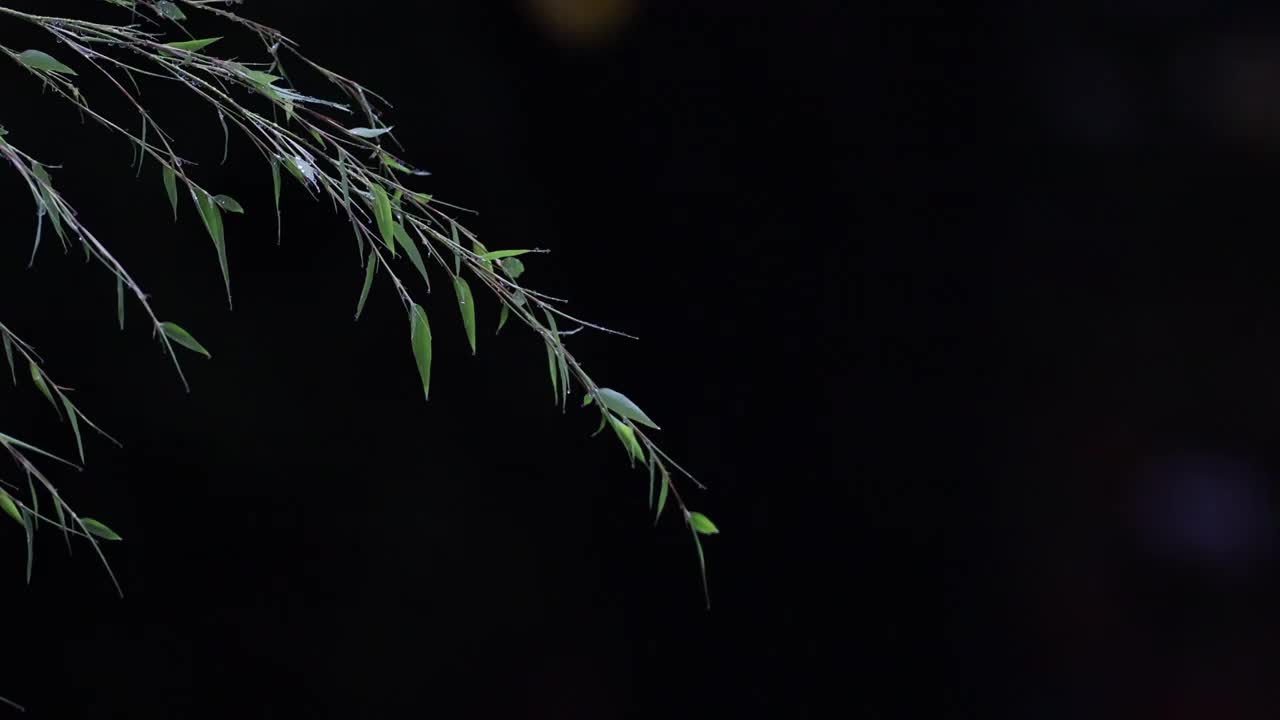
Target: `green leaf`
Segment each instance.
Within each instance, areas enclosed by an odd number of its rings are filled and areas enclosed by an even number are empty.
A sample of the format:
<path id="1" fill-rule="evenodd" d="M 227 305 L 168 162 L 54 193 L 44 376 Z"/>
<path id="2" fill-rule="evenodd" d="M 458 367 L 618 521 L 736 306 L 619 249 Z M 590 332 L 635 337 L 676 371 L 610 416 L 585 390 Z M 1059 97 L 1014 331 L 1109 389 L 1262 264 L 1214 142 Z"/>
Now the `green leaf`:
<path id="1" fill-rule="evenodd" d="M 476 355 L 476 336 L 474 299 L 469 285 L 463 277 L 459 276 L 454 279 L 455 290 L 461 313 L 466 334 L 472 353 Z"/>
<path id="2" fill-rule="evenodd" d="M 525 267 L 522 261 L 515 257 L 500 260 L 500 265 L 503 270 L 512 280 L 516 280 L 523 274 Z"/>
<path id="3" fill-rule="evenodd" d="M 163 180 L 167 195 L 171 204 L 175 221 L 177 219 L 178 201 L 176 174 L 173 168 L 166 163 L 163 167 Z"/>
<path id="4" fill-rule="evenodd" d="M 384 152 L 381 155 L 381 160 L 386 166 L 404 173 L 413 174 L 425 174 L 416 172 L 398 161 L 392 156 Z"/>
<path id="5" fill-rule="evenodd" d="M 25 533 L 27 551 L 26 562 L 26 582 L 30 584 L 33 566 L 34 554 L 34 517 L 31 512 L 25 508 L 21 508 L 21 521 L 24 527 Z"/>
<path id="6" fill-rule="evenodd" d="M 31 167 L 32 171 L 40 181 L 39 185 L 42 207 L 49 216 L 59 237 L 65 240 L 65 235 L 62 227 L 60 211 L 54 201 L 50 191 L 51 179 L 44 167 L 37 163 L 33 162 Z"/>
<path id="7" fill-rule="evenodd" d="M 657 509 L 655 515 L 655 525 L 661 516 L 668 497 L 670 482 L 670 477 L 665 467 L 662 467 L 660 472 L 661 480 Z"/>
<path id="8" fill-rule="evenodd" d="M 377 261 L 376 252 L 371 250 L 366 263 L 365 277 L 364 282 L 359 298 L 355 318 L 357 321 L 359 319 L 364 307 L 376 273 L 377 267 Z"/>
<path id="9" fill-rule="evenodd" d="M 570 380 L 563 354 L 563 346 L 558 342 L 553 355 L 553 365 L 552 372 L 560 374 L 560 386 L 557 391 L 557 404 L 567 408 L 567 396 L 570 391 Z M 552 335 L 559 340 L 559 333 L 555 317 L 548 308 L 544 306 L 544 313 L 548 321 Z"/>
<path id="10" fill-rule="evenodd" d="M 609 409 L 620 415 L 655 429 L 660 429 L 635 403 L 622 394 L 614 390 L 606 388 L 600 388 L 598 392 L 601 402 Z"/>
<path id="11" fill-rule="evenodd" d="M 84 449 L 78 419 L 78 411 L 64 394 L 61 398 L 63 406 L 69 416 L 71 425 L 76 442 L 79 456 L 82 463 L 85 459 Z"/>
<path id="12" fill-rule="evenodd" d="M 21 524 L 25 524 L 17 506 L 12 497 L 5 490 L 0 490 L 0 509 L 3 509 L 5 513 Z"/>
<path id="13" fill-rule="evenodd" d="M 556 353 L 550 341 L 546 341 L 546 348 L 549 371 L 553 388 L 553 393 L 558 405 L 560 397 L 558 364 Z"/>
<path id="14" fill-rule="evenodd" d="M 17 385 L 15 364 L 11 339 L 7 333 L 0 331 L 0 337 L 2 337 L 2 342 L 5 355 L 11 370 L 11 375 L 14 385 Z"/>
<path id="15" fill-rule="evenodd" d="M 119 535 L 104 524 L 92 518 L 85 517 L 80 520 L 86 530 L 91 534 L 99 538 L 112 541 L 119 541 L 122 539 Z"/>
<path id="16" fill-rule="evenodd" d="M 221 36 L 208 38 L 166 43 L 166 47 L 182 50 L 189 52 L 197 52 L 222 39 Z"/>
<path id="17" fill-rule="evenodd" d="M 502 250 L 486 252 L 480 255 L 481 259 L 486 260 L 498 260 L 506 258 L 511 258 L 533 252 L 530 250 L 522 249 L 520 250 Z"/>
<path id="18" fill-rule="evenodd" d="M 411 309 L 411 343 L 417 366 L 423 386 L 425 399 L 429 399 L 430 376 L 432 357 L 432 340 L 430 328 L 425 310 L 419 305 L 415 303 Z"/>
<path id="19" fill-rule="evenodd" d="M 156 9 L 164 16 L 169 19 L 177 21 L 182 21 L 186 19 L 184 12 L 175 4 L 167 0 L 160 0 L 156 5 Z"/>
<path id="20" fill-rule="evenodd" d="M 41 71 L 73 75 L 77 74 L 73 69 L 57 60 L 50 55 L 40 50 L 29 49 L 18 54 L 16 58 L 20 63 L 30 68 Z"/>
<path id="21" fill-rule="evenodd" d="M 124 329 L 125 320 L 124 289 L 122 277 L 118 274 L 116 277 L 117 303 L 117 311 L 120 330 Z"/>
<path id="22" fill-rule="evenodd" d="M 635 435 L 634 429 L 628 424 L 610 415 L 609 421 L 631 458 L 631 463 L 633 467 L 637 459 L 641 462 L 645 462 L 645 455 L 643 449 Z"/>
<path id="23" fill-rule="evenodd" d="M 392 131 L 392 127 L 372 129 L 370 128 L 359 127 L 349 129 L 348 132 L 356 136 L 367 139 L 373 139 Z"/>
<path id="24" fill-rule="evenodd" d="M 272 177 L 273 181 L 273 195 L 277 214 L 279 213 L 281 193 L 281 178 L 279 170 L 280 161 L 274 159 L 271 164 Z"/>
<path id="25" fill-rule="evenodd" d="M 584 395 L 582 403 L 582 407 L 586 407 L 592 404 L 593 400 L 594 400 L 593 396 L 589 393 Z"/>
<path id="26" fill-rule="evenodd" d="M 378 183 L 372 183 L 371 188 L 373 196 L 373 208 L 375 219 L 384 242 L 394 257 L 396 253 L 395 249 L 394 230 L 395 225 L 389 198 L 385 190 Z"/>
<path id="27" fill-rule="evenodd" d="M 270 89 L 274 91 L 274 88 L 269 87 L 274 83 L 282 78 L 265 72 L 244 68 L 240 68 L 242 75 L 252 82 L 260 86 L 261 89 Z"/>
<path id="28" fill-rule="evenodd" d="M 244 213 L 242 206 L 233 198 L 225 194 L 213 195 L 213 199 L 220 207 L 228 211 L 240 214 Z"/>
<path id="29" fill-rule="evenodd" d="M 395 238 L 408 256 L 412 264 L 413 264 L 429 287 L 430 283 L 425 265 L 416 244 L 405 229 L 402 224 L 396 223 L 393 227 L 393 231 Z"/>
<path id="30" fill-rule="evenodd" d="M 699 534 L 710 535 L 718 534 L 719 530 L 713 522 L 702 513 L 694 511 L 688 513 L 687 518 L 689 524 L 692 529 Z"/>
<path id="31" fill-rule="evenodd" d="M 43 373 L 33 362 L 29 362 L 29 369 L 33 382 L 40 391 L 54 406 L 57 411 L 58 405 L 52 394 L 44 377 Z"/>
<path id="32" fill-rule="evenodd" d="M 455 275 L 461 274 L 461 243 L 459 237 L 457 222 L 451 222 L 451 239 L 455 247 L 455 251 L 454 255 L 455 261 Z"/>
<path id="33" fill-rule="evenodd" d="M 706 574 L 706 566 L 704 553 L 697 532 L 693 532 L 693 538 L 699 562 L 701 580 L 708 611 L 710 608 L 710 600 Z"/>
<path id="34" fill-rule="evenodd" d="M 500 332 L 508 320 L 510 315 L 509 306 L 505 303 L 503 303 L 500 310 L 499 321 L 496 334 L 500 333 Z"/>
<path id="35" fill-rule="evenodd" d="M 651 510 L 653 507 L 655 482 L 655 473 L 657 461 L 657 453 L 651 453 L 648 462 L 649 477 L 648 496 L 648 505 Z"/>
<path id="36" fill-rule="evenodd" d="M 207 358 L 212 358 L 208 350 L 183 328 L 172 322 L 162 322 L 160 326 L 165 335 L 173 341 L 186 348 L 203 355 Z"/>
<path id="37" fill-rule="evenodd" d="M 53 494 L 53 500 L 56 518 L 59 526 L 62 530 L 69 552 L 70 550 L 70 538 L 67 529 L 61 499 L 55 494 Z"/>
<path id="38" fill-rule="evenodd" d="M 196 202 L 203 221 L 215 247 L 221 271 L 223 275 L 229 301 L 231 297 L 229 278 L 229 269 L 227 261 L 223 223 L 219 206 L 212 197 L 202 191 L 195 191 Z"/>

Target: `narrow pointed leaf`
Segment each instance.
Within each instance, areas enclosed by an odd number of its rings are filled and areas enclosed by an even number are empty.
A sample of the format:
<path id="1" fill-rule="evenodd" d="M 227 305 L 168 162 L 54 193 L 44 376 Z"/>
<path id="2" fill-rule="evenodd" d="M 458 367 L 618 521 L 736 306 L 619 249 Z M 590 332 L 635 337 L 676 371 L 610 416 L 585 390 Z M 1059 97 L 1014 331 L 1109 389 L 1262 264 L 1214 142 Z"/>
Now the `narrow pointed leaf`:
<path id="1" fill-rule="evenodd" d="M 426 268 L 419 250 L 416 244 L 405 229 L 402 224 L 396 223 L 393 228 L 394 235 L 400 246 L 408 256 L 411 262 L 418 271 L 423 279 L 429 287 L 430 283 Z"/>
<path id="2" fill-rule="evenodd" d="M 176 173 L 172 167 L 166 164 L 163 168 L 163 180 L 167 195 L 170 202 L 175 220 L 177 219 L 178 203 L 178 194 L 176 178 Z"/>
<path id="3" fill-rule="evenodd" d="M 395 255 L 394 224 L 391 205 L 385 190 L 379 185 L 375 183 L 371 187 L 374 205 L 373 209 L 376 222 L 384 242 L 394 256 Z"/>
<path id="4" fill-rule="evenodd" d="M 33 566 L 34 552 L 34 515 L 25 508 L 21 508 L 21 521 L 24 527 L 25 533 L 27 551 L 26 558 L 26 582 L 30 584 Z"/>
<path id="5" fill-rule="evenodd" d="M 228 211 L 240 214 L 244 213 L 243 207 L 233 198 L 224 194 L 220 194 L 213 197 L 213 200 L 222 208 Z"/>
<path id="6" fill-rule="evenodd" d="M 119 326 L 123 331 L 125 322 L 124 309 L 124 289 L 122 277 L 119 275 L 116 276 L 117 305 L 117 311 Z"/>
<path id="7" fill-rule="evenodd" d="M 430 376 L 432 357 L 432 340 L 430 328 L 425 310 L 420 305 L 414 304 L 411 310 L 411 343 L 424 391 L 424 398 L 429 399 Z"/>
<path id="8" fill-rule="evenodd" d="M 632 467 L 637 459 L 641 462 L 645 462 L 645 454 L 636 437 L 633 428 L 628 424 L 610 415 L 609 420 L 619 438 L 630 455 Z"/>
<path id="9" fill-rule="evenodd" d="M 699 534 L 709 535 L 718 534 L 719 530 L 711 520 L 703 514 L 697 511 L 688 513 L 688 521 L 691 528 Z"/>
<path id="10" fill-rule="evenodd" d="M 371 129 L 372 128 L 357 127 L 359 128 L 352 128 L 348 130 L 351 134 L 359 137 L 369 139 L 376 138 L 392 131 L 392 127 Z"/>
<path id="11" fill-rule="evenodd" d="M 72 75 L 77 74 L 74 70 L 43 51 L 33 49 L 29 49 L 18 54 L 16 58 L 19 62 L 27 67 L 37 70 Z"/>
<path id="12" fill-rule="evenodd" d="M 269 90 L 278 98 L 279 96 L 275 89 L 270 87 L 275 82 L 281 79 L 280 77 L 266 72 L 248 69 L 242 69 L 241 73 L 252 82 L 260 86 L 260 89 Z"/>
<path id="13" fill-rule="evenodd" d="M 45 379 L 42 371 L 33 363 L 29 362 L 29 369 L 33 382 L 39 390 L 50 402 L 58 411 L 58 405 L 51 392 Z"/>
<path id="14" fill-rule="evenodd" d="M 661 516 L 668 497 L 670 482 L 670 477 L 664 466 L 660 473 L 661 480 L 657 508 L 655 514 L 655 525 Z"/>
<path id="15" fill-rule="evenodd" d="M 648 466 L 649 474 L 648 499 L 648 506 L 652 510 L 654 499 L 655 478 L 656 464 L 657 464 L 656 453 L 651 453 L 649 457 Z"/>
<path id="16" fill-rule="evenodd" d="M 498 260 L 507 258 L 511 258 L 533 252 L 530 250 L 522 249 L 516 250 L 504 250 L 492 251 L 483 253 L 480 257 L 485 260 Z"/>
<path id="17" fill-rule="evenodd" d="M 281 194 L 281 179 L 279 167 L 280 164 L 278 160 L 271 161 L 271 168 L 273 184 L 273 196 L 277 214 L 279 214 Z"/>
<path id="18" fill-rule="evenodd" d="M 122 539 L 118 534 L 104 524 L 92 518 L 85 517 L 80 520 L 87 532 L 99 538 L 111 541 L 118 541 Z"/>
<path id="19" fill-rule="evenodd" d="M 499 321 L 496 334 L 500 332 L 508 320 L 510 315 L 509 306 L 505 303 L 503 303 L 500 310 Z"/>
<path id="20" fill-rule="evenodd" d="M 44 211 L 49 217 L 58 236 L 65 241 L 66 237 L 61 222 L 61 212 L 54 201 L 50 188 L 52 184 L 51 179 L 46 169 L 39 164 L 33 162 L 31 168 L 33 173 L 39 180 L 39 192 L 41 199 L 41 204 Z"/>
<path id="21" fill-rule="evenodd" d="M 68 415 L 75 439 L 80 459 L 83 464 L 85 457 L 84 448 L 78 418 L 78 411 L 64 394 L 61 398 L 63 406 Z"/>
<path id="22" fill-rule="evenodd" d="M 707 582 L 705 558 L 699 537 L 697 532 L 693 532 L 693 538 L 698 557 L 702 586 L 706 603 L 707 609 L 710 609 L 709 587 Z"/>
<path id="23" fill-rule="evenodd" d="M 465 331 L 472 353 L 476 355 L 476 336 L 474 299 L 469 286 L 465 279 L 459 276 L 455 280 L 455 290 L 463 321 Z"/>
<path id="24" fill-rule="evenodd" d="M 0 336 L 2 339 L 3 349 L 11 371 L 11 375 L 14 385 L 17 386 L 16 374 L 16 370 L 13 353 L 12 342 L 8 334 L 0 330 Z"/>
<path id="25" fill-rule="evenodd" d="M 550 341 L 546 341 L 546 350 L 550 376 L 553 389 L 553 393 L 558 404 L 560 398 L 558 365 L 555 352 Z"/>
<path id="26" fill-rule="evenodd" d="M 624 395 L 614 390 L 607 388 L 600 388 L 598 392 L 601 402 L 609 409 L 622 416 L 655 429 L 660 429 L 637 405 Z"/>
<path id="27" fill-rule="evenodd" d="M 65 521 L 65 517 L 60 498 L 55 494 L 53 499 L 55 514 L 58 524 L 62 530 L 69 554 L 71 550 L 70 537 L 68 532 L 68 528 Z"/>
<path id="28" fill-rule="evenodd" d="M 170 322 L 161 322 L 161 328 L 167 337 L 178 344 L 200 354 L 204 355 L 207 358 L 211 358 L 209 351 L 190 334 L 186 330 L 174 323 Z"/>
<path id="29" fill-rule="evenodd" d="M 454 257 L 455 259 L 455 274 L 461 274 L 461 244 L 459 236 L 457 223 L 451 223 L 451 239 L 455 247 Z"/>
<path id="30" fill-rule="evenodd" d="M 223 38 L 218 37 L 166 43 L 166 47 L 192 52 L 198 52 L 212 44 L 217 42 Z"/>
<path id="31" fill-rule="evenodd" d="M 196 200 L 198 208 L 215 248 L 228 296 L 229 302 L 231 297 L 229 274 L 225 244 L 224 231 L 219 205 L 207 194 L 196 190 Z"/>
<path id="32" fill-rule="evenodd" d="M 0 489 L 0 508 L 13 519 L 21 524 L 25 524 L 17 506 L 13 499 L 6 491 Z"/>
<path id="33" fill-rule="evenodd" d="M 377 268 L 377 259 L 376 254 L 372 249 L 366 262 L 365 276 L 363 286 L 359 298 L 355 316 L 358 321 L 363 310 L 372 285 Z"/>

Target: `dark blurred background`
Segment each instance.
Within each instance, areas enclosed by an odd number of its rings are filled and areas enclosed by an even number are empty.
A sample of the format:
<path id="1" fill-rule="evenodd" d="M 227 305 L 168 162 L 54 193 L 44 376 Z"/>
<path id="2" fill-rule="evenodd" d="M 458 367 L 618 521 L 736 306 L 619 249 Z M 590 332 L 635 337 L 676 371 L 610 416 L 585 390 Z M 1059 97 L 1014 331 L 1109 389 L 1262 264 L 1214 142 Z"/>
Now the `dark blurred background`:
<path id="1" fill-rule="evenodd" d="M 899 462 L 918 450 L 929 355 L 907 338 L 939 322 L 915 252 L 944 234 L 959 204 L 929 167 L 957 130 L 952 105 L 964 90 L 934 80 L 942 48 L 964 47 L 967 35 L 920 35 L 893 13 L 866 14 L 842 3 L 579 1 L 366 3 L 256 2 L 235 10 L 285 31 L 319 62 L 383 92 L 407 156 L 434 173 L 420 189 L 480 212 L 467 222 L 491 248 L 545 247 L 523 278 L 593 319 L 640 336 L 639 342 L 583 332 L 568 343 L 601 384 L 625 391 L 661 424 L 664 448 L 709 485 L 688 498 L 724 531 L 706 542 L 713 608 L 704 610 L 693 545 L 671 516 L 654 529 L 645 502 L 645 481 L 586 412 L 553 408 L 542 347 L 513 324 L 495 338 L 496 306 L 479 298 L 479 357 L 469 357 L 451 293 L 429 298 L 436 349 L 431 403 L 422 403 L 400 305 L 386 285 L 375 287 L 361 322 L 351 321 L 362 278 L 349 228 L 285 179 L 283 246 L 276 247 L 269 173 L 245 140 L 234 136 L 223 166 L 219 124 L 197 101 L 150 83 L 142 96 L 199 166 L 200 182 L 237 197 L 249 212 L 226 219 L 235 310 L 228 311 L 213 250 L 188 201 L 174 225 L 155 165 L 134 179 L 127 144 L 88 123 L 14 67 L 0 67 L 0 118 L 10 141 L 51 165 L 55 183 L 151 294 L 155 306 L 211 348 L 213 360 L 184 355 L 193 392 L 186 395 L 131 304 L 124 333 L 116 330 L 114 281 L 47 233 L 34 269 L 26 270 L 35 213 L 14 175 L 0 181 L 7 250 L 0 275 L 0 318 L 35 346 L 88 414 L 125 443 L 123 450 L 90 438 L 85 473 L 53 471 L 68 501 L 125 536 L 108 553 L 126 591 L 120 600 L 85 544 L 68 557 L 55 531 L 40 532 L 32 584 L 24 586 L 21 530 L 0 523 L 0 607 L 5 618 L 0 691 L 39 718 L 118 717 L 900 717 L 936 656 L 936 584 L 918 591 L 934 513 L 924 491 L 938 481 Z M 71 436 L 30 386 L 0 391 L 3 431 L 72 453 Z M 6 47 L 40 47 L 77 66 L 90 101 L 121 111 L 102 81 L 50 39 L 3 19 L 0 34 Z M 227 34 L 218 51 L 261 61 L 255 44 L 207 18 L 192 18 L 193 35 Z M 100 2 L 6 2 L 21 9 L 125 17 Z M 328 92 L 293 63 L 300 91 Z M 889 284 L 890 313 L 864 312 Z M 905 650 L 923 632 L 929 651 Z"/>
<path id="2" fill-rule="evenodd" d="M 1267 718 L 1280 712 L 1277 516 L 1280 321 L 1275 190 L 1280 167 L 1280 6 L 1261 2 L 1004 2 L 972 29 L 975 63 L 953 74 L 972 78 L 982 156 L 953 155 L 957 176 L 978 179 L 983 193 L 965 230 L 952 235 L 958 264 L 920 280 L 959 297 L 961 322 L 972 329 L 950 354 L 932 345 L 936 361 L 968 368 L 970 379 L 956 404 L 973 473 L 956 475 L 949 518 L 960 531 L 947 553 L 948 716 L 1066 718 Z"/>

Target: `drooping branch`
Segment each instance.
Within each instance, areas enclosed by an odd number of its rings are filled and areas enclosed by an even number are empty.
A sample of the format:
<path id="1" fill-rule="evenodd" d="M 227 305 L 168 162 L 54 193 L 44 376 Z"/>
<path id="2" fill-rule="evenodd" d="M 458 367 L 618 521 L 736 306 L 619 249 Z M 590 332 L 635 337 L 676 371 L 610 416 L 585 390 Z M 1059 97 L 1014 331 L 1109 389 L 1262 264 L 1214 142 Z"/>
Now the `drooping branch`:
<path id="1" fill-rule="evenodd" d="M 583 407 L 594 404 L 601 417 L 599 432 L 608 424 L 620 441 L 633 467 L 638 463 L 648 470 L 650 503 L 658 519 L 670 498 L 693 534 L 706 592 L 705 564 L 698 535 L 719 532 L 711 521 L 687 507 L 672 471 L 701 484 L 663 452 L 642 428 L 658 428 L 626 395 L 597 385 L 565 345 L 565 338 L 586 328 L 626 335 L 566 313 L 563 300 L 523 286 L 524 258 L 545 252 L 536 248 L 490 250 L 450 212 L 462 209 L 410 188 L 413 178 L 426 175 L 386 145 L 401 147 L 380 109 L 391 105 L 370 89 L 307 58 L 296 43 L 278 31 L 230 11 L 231 0 L 103 0 L 130 11 L 130 24 L 112 24 L 26 13 L 0 5 L 0 16 L 40 27 L 99 76 L 136 112 L 142 128 L 136 133 L 93 109 L 75 69 L 43 51 L 0 48 L 0 52 L 97 124 L 129 141 L 136 151 L 139 173 L 148 159 L 158 165 L 176 218 L 179 211 L 178 186 L 185 187 L 213 244 L 230 304 L 232 297 L 223 214 L 244 212 L 238 201 L 199 183 L 195 164 L 179 155 L 174 138 L 139 99 L 139 81 L 174 82 L 211 109 L 228 135 L 233 128 L 248 139 L 272 172 L 277 228 L 280 224 L 281 170 L 287 171 L 313 199 L 327 199 L 350 223 L 366 279 L 355 312 L 358 320 L 370 287 L 381 271 L 388 277 L 410 318 L 412 346 L 426 397 L 430 397 L 431 327 L 416 294 L 432 292 L 429 268 L 444 274 L 452 286 L 473 355 L 477 350 L 475 306 L 470 281 L 477 281 L 500 302 L 499 332 L 513 315 L 543 340 L 555 402 L 566 411 L 575 386 L 584 394 Z M 44 166 L 6 141 L 0 128 L 0 152 L 30 188 L 38 211 L 35 257 L 46 217 L 64 244 L 74 240 L 115 275 L 121 314 L 126 291 L 142 305 L 157 337 L 183 377 L 174 344 L 209 355 L 181 326 L 159 319 L 142 288 L 96 237 L 77 220 L 73 208 L 54 188 Z M 213 52 L 220 37 L 196 38 L 186 31 L 187 11 L 207 14 L 246 30 L 260 41 L 270 61 L 254 64 L 219 58 Z M 309 96 L 294 90 L 282 60 L 287 56 L 340 90 L 342 101 Z M 66 402 L 69 416 L 86 419 L 71 409 L 61 388 L 47 380 L 26 344 L 16 345 L 36 376 L 45 378 L 44 394 Z M 422 282 L 421 289 L 398 273 L 408 263 Z M 352 115 L 353 105 L 363 118 L 359 123 L 338 121 L 333 114 Z M 165 27 L 177 29 L 185 39 L 166 41 Z M 559 330 L 556 317 L 579 325 L 568 331 Z M 17 337 L 3 330 L 6 341 Z"/>

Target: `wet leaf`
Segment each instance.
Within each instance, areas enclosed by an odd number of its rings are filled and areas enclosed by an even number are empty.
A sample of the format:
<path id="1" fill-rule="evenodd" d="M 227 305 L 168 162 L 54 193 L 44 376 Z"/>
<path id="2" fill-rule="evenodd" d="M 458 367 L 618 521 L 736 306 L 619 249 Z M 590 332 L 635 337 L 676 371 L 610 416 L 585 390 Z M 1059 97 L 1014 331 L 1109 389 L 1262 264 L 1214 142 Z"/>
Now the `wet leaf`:
<path id="1" fill-rule="evenodd" d="M 187 20 L 185 14 L 176 4 L 167 0 L 160 0 L 156 5 L 156 9 L 165 17 L 172 20 L 179 21 Z"/>
<path id="2" fill-rule="evenodd" d="M 77 74 L 73 69 L 57 60 L 50 55 L 40 50 L 29 49 L 17 54 L 16 59 L 24 66 L 41 71 L 73 75 Z"/>
<path id="3" fill-rule="evenodd" d="M 623 394 L 608 388 L 600 388 L 598 392 L 601 402 L 608 408 L 617 414 L 655 429 L 660 429 L 638 406 Z"/>
<path id="4" fill-rule="evenodd" d="M 347 130 L 353 135 L 367 139 L 373 139 L 392 131 L 393 127 L 371 129 L 369 128 L 358 127 Z"/>
<path id="5" fill-rule="evenodd" d="M 198 52 L 212 44 L 217 42 L 223 38 L 218 37 L 166 43 L 166 47 L 172 48 L 189 52 Z"/>
<path id="6" fill-rule="evenodd" d="M 240 214 L 244 213 L 242 206 L 233 198 L 225 194 L 213 195 L 213 199 L 220 207 L 228 211 Z"/>

